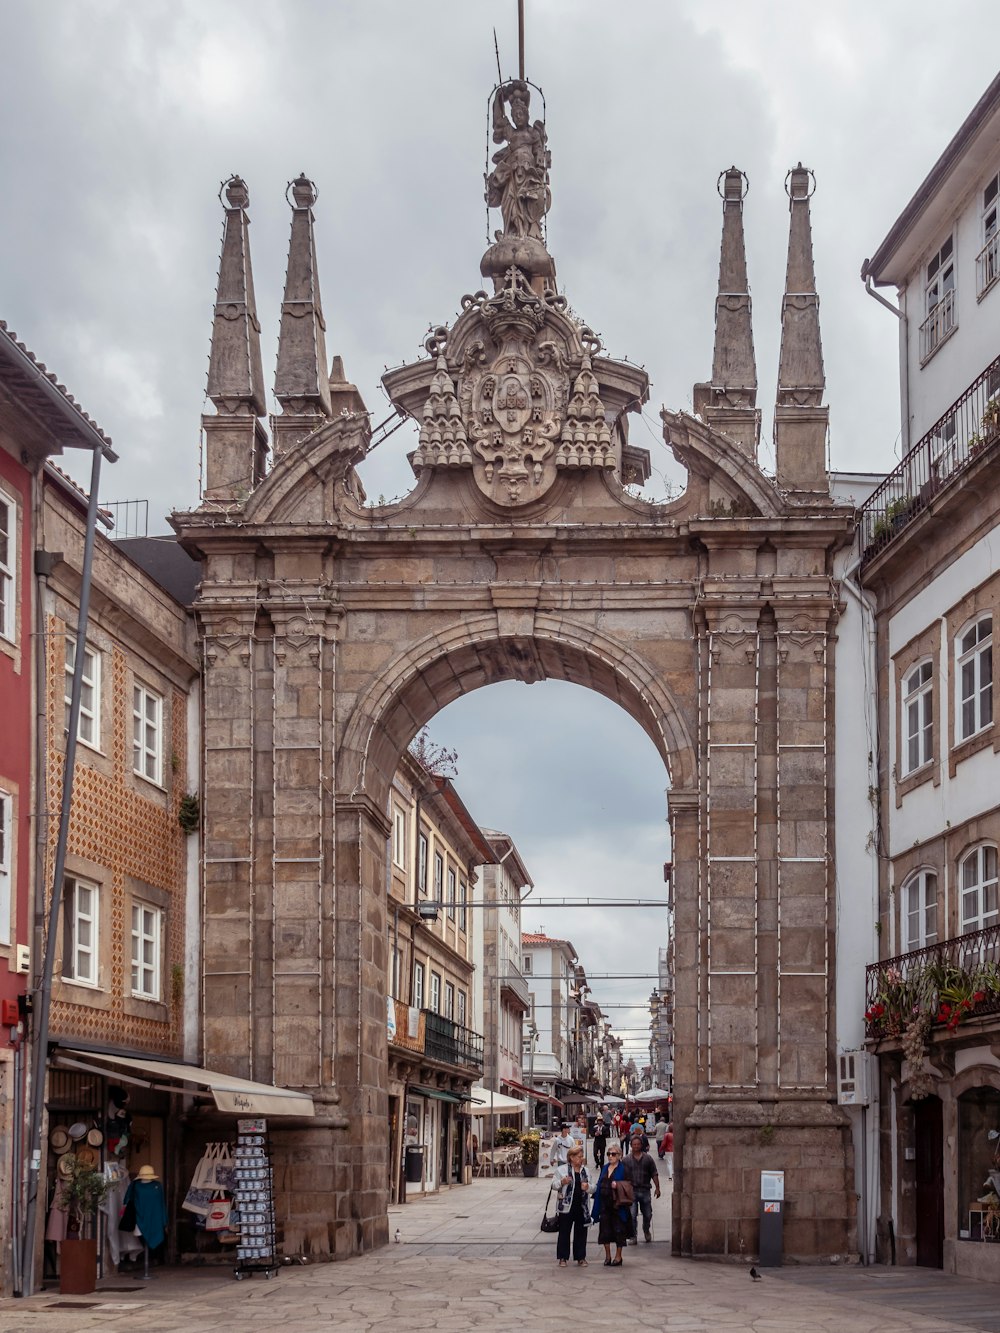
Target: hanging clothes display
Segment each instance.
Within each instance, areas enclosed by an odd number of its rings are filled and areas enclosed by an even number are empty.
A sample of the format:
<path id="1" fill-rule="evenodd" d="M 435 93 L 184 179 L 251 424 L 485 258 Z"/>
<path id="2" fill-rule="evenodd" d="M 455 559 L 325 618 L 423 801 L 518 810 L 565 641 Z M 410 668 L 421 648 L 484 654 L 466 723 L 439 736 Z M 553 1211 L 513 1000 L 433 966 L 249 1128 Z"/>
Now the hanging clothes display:
<path id="1" fill-rule="evenodd" d="M 144 1165 L 129 1186 L 125 1196 L 125 1216 L 131 1206 L 134 1210 L 135 1228 L 150 1250 L 155 1250 L 165 1241 L 168 1216 L 162 1185 L 152 1166 Z"/>
<path id="2" fill-rule="evenodd" d="M 126 1193 L 131 1179 L 127 1171 L 119 1162 L 109 1162 L 105 1168 L 105 1176 L 111 1186 L 99 1209 L 108 1218 L 106 1232 L 109 1252 L 113 1263 L 117 1265 L 124 1259 L 142 1251 L 142 1241 L 133 1232 L 120 1229 Z"/>

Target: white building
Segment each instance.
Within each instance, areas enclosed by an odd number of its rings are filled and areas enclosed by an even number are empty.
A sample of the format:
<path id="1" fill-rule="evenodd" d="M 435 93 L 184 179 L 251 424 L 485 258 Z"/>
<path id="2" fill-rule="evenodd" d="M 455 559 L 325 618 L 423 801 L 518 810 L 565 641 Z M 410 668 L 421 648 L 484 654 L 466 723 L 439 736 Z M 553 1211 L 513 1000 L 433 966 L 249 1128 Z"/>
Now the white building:
<path id="1" fill-rule="evenodd" d="M 580 995 L 576 984 L 576 949 L 570 941 L 546 936 L 543 932 L 521 934 L 523 968 L 530 994 L 530 1015 L 538 1034 L 531 1069 L 531 1082 L 534 1096 L 543 1103 L 536 1108 L 539 1119 L 551 1123 L 557 1118 L 561 1093 L 572 1093 L 574 1058 Z"/>

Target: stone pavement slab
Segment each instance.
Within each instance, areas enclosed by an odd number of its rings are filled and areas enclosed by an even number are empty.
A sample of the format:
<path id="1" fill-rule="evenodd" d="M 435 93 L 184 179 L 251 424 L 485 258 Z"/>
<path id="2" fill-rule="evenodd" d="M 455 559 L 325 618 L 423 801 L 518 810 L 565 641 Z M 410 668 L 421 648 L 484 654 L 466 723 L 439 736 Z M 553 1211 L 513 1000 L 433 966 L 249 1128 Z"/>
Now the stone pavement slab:
<path id="1" fill-rule="evenodd" d="M 465 1333 L 588 1332 L 624 1324 L 630 1329 L 698 1333 L 714 1330 L 749 1330 L 758 1333 L 922 1333 L 956 1333 L 960 1330 L 999 1330 L 1000 1293 L 995 1287 L 920 1269 L 805 1268 L 765 1270 L 761 1282 L 751 1282 L 748 1267 L 674 1259 L 669 1252 L 668 1199 L 655 1207 L 653 1244 L 627 1248 L 622 1269 L 605 1269 L 602 1251 L 591 1241 L 587 1269 L 556 1267 L 554 1238 L 537 1231 L 548 1187 L 545 1181 L 510 1178 L 480 1181 L 390 1210 L 389 1235 L 399 1229 L 400 1239 L 379 1252 L 333 1264 L 285 1267 L 274 1279 L 233 1280 L 230 1269 L 159 1269 L 148 1284 L 116 1276 L 90 1297 L 71 1298 L 49 1291 L 28 1301 L 0 1301 L 0 1329 L 5 1333 L 198 1333 L 237 1329 L 242 1333 L 305 1333 L 334 1328 L 340 1333 Z"/>

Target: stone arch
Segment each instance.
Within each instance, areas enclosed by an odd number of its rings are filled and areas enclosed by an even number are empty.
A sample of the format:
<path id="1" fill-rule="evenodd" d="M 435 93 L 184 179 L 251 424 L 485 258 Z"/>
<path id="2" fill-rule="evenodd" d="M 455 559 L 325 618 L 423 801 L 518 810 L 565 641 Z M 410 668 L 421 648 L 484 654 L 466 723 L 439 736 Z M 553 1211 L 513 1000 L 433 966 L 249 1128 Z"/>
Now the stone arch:
<path id="1" fill-rule="evenodd" d="M 358 702 L 347 725 L 338 758 L 338 789 L 355 800 L 364 791 L 378 809 L 383 809 L 398 757 L 418 730 L 439 711 L 466 692 L 507 679 L 532 683 L 544 679 L 560 679 L 592 689 L 619 704 L 645 731 L 663 759 L 672 789 L 693 790 L 697 784 L 697 754 L 691 723 L 664 680 L 641 657 L 607 635 L 564 615 L 517 613 L 512 617 L 484 614 L 462 620 L 447 631 L 430 635 L 394 657 Z"/>

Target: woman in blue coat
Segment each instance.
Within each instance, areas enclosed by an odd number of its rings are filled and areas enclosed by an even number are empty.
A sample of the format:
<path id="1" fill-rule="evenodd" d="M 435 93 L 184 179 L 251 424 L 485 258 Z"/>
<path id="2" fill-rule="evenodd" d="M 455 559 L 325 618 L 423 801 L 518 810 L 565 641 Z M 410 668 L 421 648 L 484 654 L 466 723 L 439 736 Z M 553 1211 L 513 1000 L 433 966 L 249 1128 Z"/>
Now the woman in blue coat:
<path id="1" fill-rule="evenodd" d="M 627 1162 L 622 1161 L 620 1148 L 610 1146 L 607 1151 L 607 1159 L 597 1183 L 592 1208 L 592 1220 L 598 1224 L 598 1242 L 603 1245 L 605 1252 L 605 1266 L 623 1266 L 622 1250 L 633 1233 L 631 1206 L 626 1202 L 620 1202 L 621 1191 L 616 1188 L 623 1181 L 631 1182 L 631 1172 Z M 615 1258 L 611 1257 L 611 1244 L 616 1246 Z"/>

